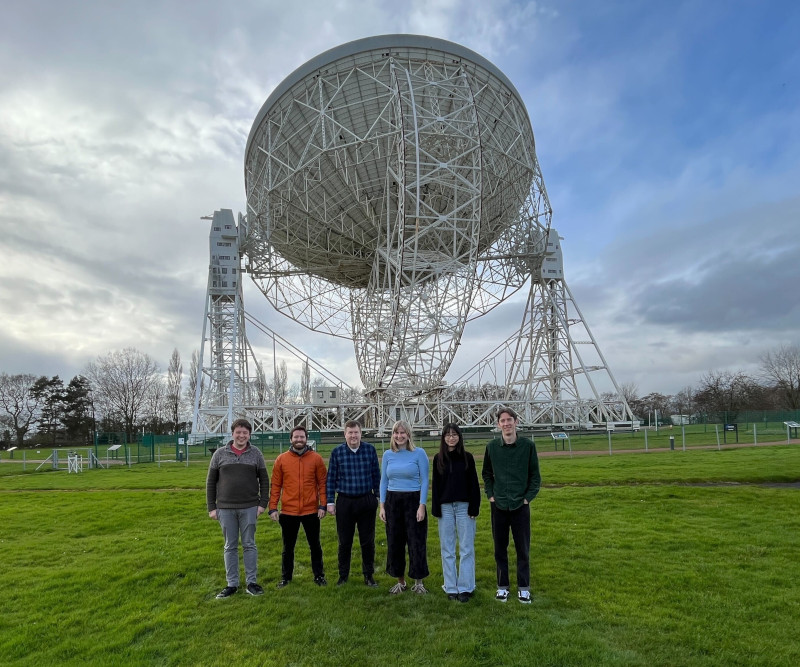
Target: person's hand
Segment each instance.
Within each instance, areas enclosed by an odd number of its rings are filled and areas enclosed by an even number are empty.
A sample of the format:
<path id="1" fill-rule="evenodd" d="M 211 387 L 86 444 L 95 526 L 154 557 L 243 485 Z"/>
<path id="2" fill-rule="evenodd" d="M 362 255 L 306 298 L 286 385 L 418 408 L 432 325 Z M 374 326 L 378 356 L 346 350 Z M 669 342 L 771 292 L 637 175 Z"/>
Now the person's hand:
<path id="1" fill-rule="evenodd" d="M 261 506 L 258 506 L 257 509 L 257 516 L 259 516 L 267 509 Z"/>
<path id="2" fill-rule="evenodd" d="M 424 521 L 426 514 L 426 507 L 424 504 L 420 504 L 419 506 L 416 514 L 416 518 L 417 522 L 421 522 Z"/>
<path id="3" fill-rule="evenodd" d="M 529 503 L 527 499 L 524 499 L 523 501 L 524 505 L 528 505 Z"/>
<path id="4" fill-rule="evenodd" d="M 327 506 L 327 512 L 332 515 L 334 516 L 336 515 L 336 511 L 335 504 L 333 503 L 328 503 Z"/>
<path id="5" fill-rule="evenodd" d="M 279 513 L 278 511 L 274 511 L 269 514 L 270 519 L 274 521 L 274 522 L 278 522 L 279 520 Z"/>
<path id="6" fill-rule="evenodd" d="M 216 509 L 209 511 L 209 517 L 212 519 L 217 520 L 218 518 Z"/>
<path id="7" fill-rule="evenodd" d="M 379 516 L 380 520 L 386 523 L 386 513 L 383 504 L 381 504 L 379 511 Z"/>
<path id="8" fill-rule="evenodd" d="M 319 507 L 317 515 L 320 520 L 326 515 L 326 510 Z"/>
<path id="9" fill-rule="evenodd" d="M 495 500 L 494 496 L 493 496 L 488 499 L 490 503 L 494 503 L 495 501 Z"/>

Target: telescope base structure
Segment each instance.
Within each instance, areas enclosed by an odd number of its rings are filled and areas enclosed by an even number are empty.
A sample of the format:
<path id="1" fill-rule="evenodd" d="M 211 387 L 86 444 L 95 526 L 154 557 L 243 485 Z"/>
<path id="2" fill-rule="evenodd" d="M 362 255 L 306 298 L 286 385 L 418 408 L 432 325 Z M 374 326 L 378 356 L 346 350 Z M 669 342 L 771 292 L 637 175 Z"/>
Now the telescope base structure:
<path id="1" fill-rule="evenodd" d="M 369 402 L 340 404 L 334 408 L 323 409 L 311 404 L 265 405 L 235 406 L 235 415 L 250 420 L 254 432 L 289 432 L 295 425 L 303 425 L 310 431 L 343 432 L 345 423 L 350 420 L 359 421 L 365 430 L 388 435 L 397 418 L 409 421 L 415 429 L 422 431 L 439 431 L 444 423 L 453 422 L 467 431 L 472 428 L 484 430 L 496 426 L 496 410 L 501 406 L 513 409 L 520 417 L 520 428 L 547 431 L 555 429 L 582 430 L 603 427 L 607 424 L 631 422 L 629 414 L 615 408 L 617 401 L 590 400 L 550 402 L 487 399 L 478 401 L 457 401 L 447 400 L 379 406 Z M 194 431 L 192 436 L 221 435 L 228 432 L 225 428 L 217 430 Z M 557 414 L 559 421 L 552 419 L 552 414 Z M 424 415 L 422 420 L 414 419 L 418 415 Z"/>
<path id="2" fill-rule="evenodd" d="M 565 280 L 532 281 L 522 323 L 519 329 L 483 360 L 455 382 L 424 394 L 402 396 L 387 390 L 363 395 L 250 315 L 242 317 L 271 338 L 273 351 L 279 350 L 283 359 L 294 360 L 293 366 L 306 364 L 329 385 L 340 389 L 343 400 L 327 405 L 319 405 L 307 400 L 283 403 L 272 400 L 273 392 L 267 392 L 268 402 L 233 401 L 231 415 L 251 420 L 255 432 L 287 432 L 297 425 L 321 432 L 342 431 L 347 420 L 357 420 L 367 430 L 378 434 L 389 433 L 394 422 L 401 419 L 424 431 L 437 431 L 444 423 L 453 422 L 467 430 L 496 426 L 496 409 L 501 406 L 512 408 L 519 416 L 521 427 L 545 431 L 555 429 L 584 429 L 622 422 L 634 424 L 633 417 Z M 219 393 L 208 393 L 199 414 L 218 415 L 217 421 L 206 417 L 196 422 L 195 436 L 227 433 L 228 397 L 223 397 L 216 406 L 211 402 Z M 260 378 L 249 378 L 247 386 L 271 385 L 264 378 L 262 369 Z M 271 360 L 264 360 L 257 368 L 269 367 Z M 273 368 L 279 363 L 274 357 L 271 361 Z M 600 386 L 613 388 L 601 393 Z"/>

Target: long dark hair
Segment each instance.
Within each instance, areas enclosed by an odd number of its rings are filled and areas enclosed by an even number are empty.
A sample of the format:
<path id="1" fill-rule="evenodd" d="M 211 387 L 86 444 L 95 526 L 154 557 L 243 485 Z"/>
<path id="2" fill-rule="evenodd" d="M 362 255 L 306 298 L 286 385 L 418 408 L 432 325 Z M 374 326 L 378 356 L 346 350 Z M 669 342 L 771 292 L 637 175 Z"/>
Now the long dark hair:
<path id="1" fill-rule="evenodd" d="M 455 449 L 455 453 L 458 457 L 463 458 L 465 453 L 463 439 L 463 435 L 461 429 L 455 423 L 446 423 L 442 429 L 441 435 L 439 455 L 437 461 L 437 467 L 440 474 L 445 473 L 445 462 L 449 462 L 450 458 L 449 451 L 445 437 L 448 433 L 453 432 L 458 435 L 458 442 Z"/>

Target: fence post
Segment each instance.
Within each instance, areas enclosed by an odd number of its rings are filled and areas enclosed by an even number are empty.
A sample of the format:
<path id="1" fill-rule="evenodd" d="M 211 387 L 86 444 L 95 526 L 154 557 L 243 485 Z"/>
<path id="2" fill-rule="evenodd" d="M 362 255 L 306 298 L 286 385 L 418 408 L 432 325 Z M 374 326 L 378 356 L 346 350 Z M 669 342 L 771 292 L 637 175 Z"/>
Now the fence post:
<path id="1" fill-rule="evenodd" d="M 645 443 L 645 451 L 648 452 L 648 439 L 647 428 L 643 429 L 644 433 Z"/>
<path id="2" fill-rule="evenodd" d="M 758 444 L 757 437 L 757 427 L 755 421 L 754 421 L 753 425 L 754 445 L 756 445 Z"/>

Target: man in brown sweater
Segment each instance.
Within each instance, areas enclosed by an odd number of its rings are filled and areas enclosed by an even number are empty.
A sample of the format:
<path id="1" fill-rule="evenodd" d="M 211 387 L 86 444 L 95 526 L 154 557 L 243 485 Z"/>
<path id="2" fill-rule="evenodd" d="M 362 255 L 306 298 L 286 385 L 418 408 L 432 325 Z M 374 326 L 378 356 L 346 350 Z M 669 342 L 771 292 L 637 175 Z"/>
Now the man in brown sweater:
<path id="1" fill-rule="evenodd" d="M 206 485 L 207 507 L 210 518 L 219 521 L 224 536 L 224 557 L 227 585 L 216 597 L 225 598 L 235 593 L 239 587 L 238 543 L 241 538 L 246 578 L 246 592 L 252 595 L 263 595 L 263 589 L 257 582 L 257 550 L 255 540 L 256 520 L 265 511 L 269 500 L 269 479 L 262 452 L 250 444 L 251 425 L 246 419 L 236 419 L 232 425 L 233 438 L 227 445 L 216 450 L 212 456 L 209 467 Z"/>

